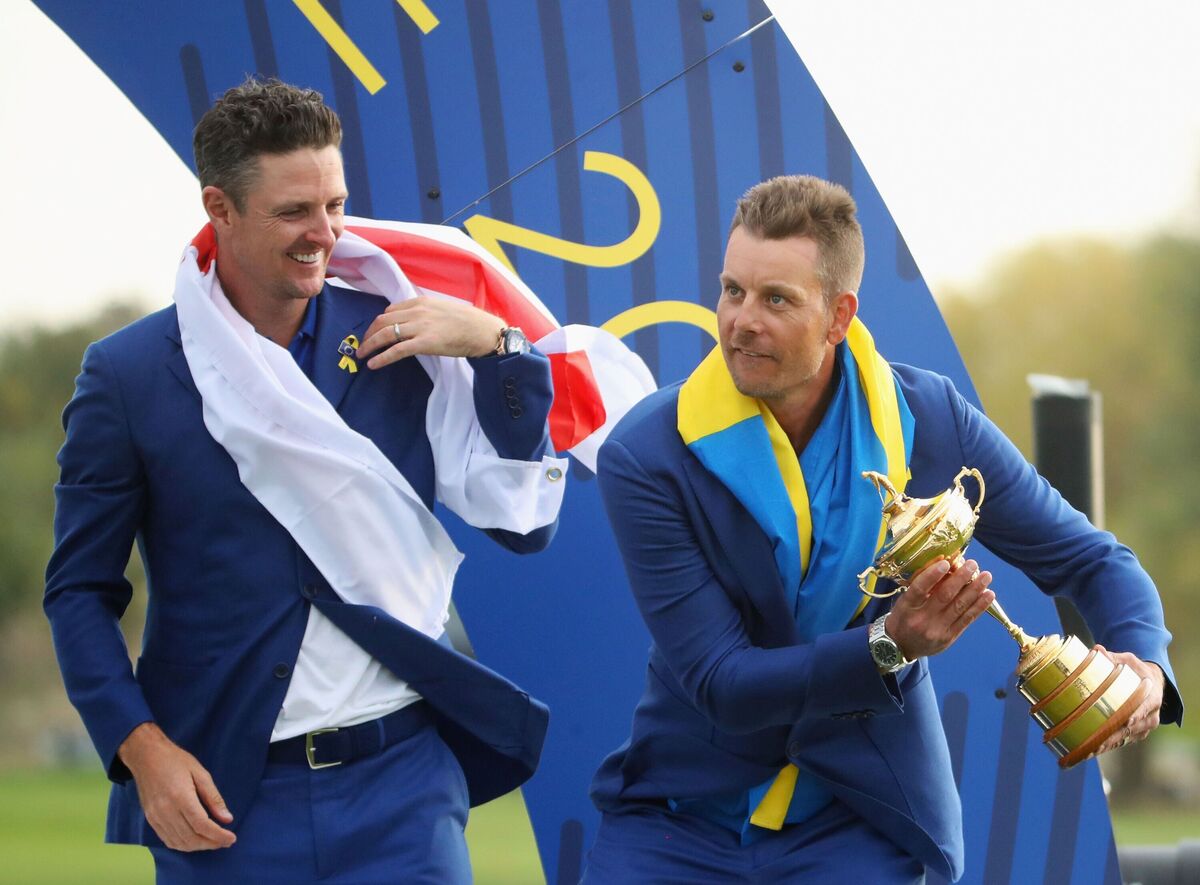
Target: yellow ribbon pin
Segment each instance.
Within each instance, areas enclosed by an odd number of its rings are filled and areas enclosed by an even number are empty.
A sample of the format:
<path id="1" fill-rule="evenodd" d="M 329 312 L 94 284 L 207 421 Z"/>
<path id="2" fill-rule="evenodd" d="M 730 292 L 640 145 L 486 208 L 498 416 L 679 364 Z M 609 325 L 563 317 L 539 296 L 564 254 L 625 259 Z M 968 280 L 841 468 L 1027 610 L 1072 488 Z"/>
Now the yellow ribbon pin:
<path id="1" fill-rule="evenodd" d="M 342 356 L 337 366 L 341 369 L 355 374 L 358 370 L 356 360 L 354 359 L 359 343 L 355 335 L 347 335 L 339 345 L 338 350 Z"/>

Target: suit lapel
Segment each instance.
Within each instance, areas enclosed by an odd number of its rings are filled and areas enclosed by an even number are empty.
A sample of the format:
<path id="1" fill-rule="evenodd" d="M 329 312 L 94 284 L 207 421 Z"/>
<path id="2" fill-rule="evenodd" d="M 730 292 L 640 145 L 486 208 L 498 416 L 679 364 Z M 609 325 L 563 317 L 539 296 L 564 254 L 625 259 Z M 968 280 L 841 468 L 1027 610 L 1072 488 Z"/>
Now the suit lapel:
<path id="1" fill-rule="evenodd" d="M 323 300 L 319 307 L 314 356 L 313 383 L 335 408 L 339 407 L 357 374 L 338 367 L 341 359 L 338 347 L 347 335 L 355 335 L 361 343 L 362 334 L 377 314 L 370 302 L 364 304 L 346 297 L 338 290 L 327 285 L 318 297 Z M 182 348 L 177 316 L 165 335 L 176 345 L 167 360 L 168 368 L 191 394 L 201 399 Z M 368 371 L 360 365 L 359 372 Z M 378 306 L 381 313 L 383 301 Z"/>
<path id="2" fill-rule="evenodd" d="M 734 573 L 736 580 L 751 604 L 760 613 L 766 633 L 761 638 L 768 646 L 792 644 L 797 640 L 794 614 L 788 608 L 782 582 L 768 537 L 732 493 L 695 458 L 687 457 L 683 463 L 685 474 L 698 501 L 698 511 L 707 522 L 727 564 Z"/>
<path id="3" fill-rule="evenodd" d="M 202 399 L 196 387 L 182 347 L 177 315 L 173 315 L 167 331 L 166 336 L 175 345 L 167 359 L 167 367 L 190 393 L 198 399 Z"/>
<path id="4" fill-rule="evenodd" d="M 363 364 L 359 364 L 357 373 L 339 367 L 342 357 L 338 348 L 347 335 L 354 335 L 360 343 L 363 333 L 385 305 L 381 298 L 376 306 L 346 297 L 338 290 L 327 285 L 318 297 L 323 300 L 319 306 L 314 355 L 313 384 L 337 410 L 354 380 L 361 372 L 368 371 Z"/>

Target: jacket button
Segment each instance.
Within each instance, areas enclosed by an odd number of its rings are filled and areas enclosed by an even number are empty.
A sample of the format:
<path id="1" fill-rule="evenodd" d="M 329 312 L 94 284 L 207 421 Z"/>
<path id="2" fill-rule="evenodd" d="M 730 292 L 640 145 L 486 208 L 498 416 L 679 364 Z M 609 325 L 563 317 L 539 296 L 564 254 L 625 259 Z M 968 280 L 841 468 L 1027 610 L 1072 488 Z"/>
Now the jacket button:
<path id="1" fill-rule="evenodd" d="M 504 378 L 503 383 L 504 387 L 510 390 L 515 387 L 515 378 L 511 376 Z"/>
<path id="2" fill-rule="evenodd" d="M 305 599 L 314 600 L 318 594 L 318 589 L 316 585 L 312 584 L 305 584 L 301 589 L 301 594 Z"/>
<path id="3" fill-rule="evenodd" d="M 291 667 L 285 663 L 278 663 L 273 669 L 273 675 L 278 679 L 283 679 L 288 677 L 291 672 Z"/>
<path id="4" fill-rule="evenodd" d="M 515 406 L 510 409 L 510 414 L 513 419 L 517 419 L 521 417 L 523 413 L 523 411 L 519 406 Z"/>
<path id="5" fill-rule="evenodd" d="M 794 757 L 799 756 L 803 748 L 801 742 L 797 741 L 790 741 L 787 747 L 787 755 L 790 757 Z"/>

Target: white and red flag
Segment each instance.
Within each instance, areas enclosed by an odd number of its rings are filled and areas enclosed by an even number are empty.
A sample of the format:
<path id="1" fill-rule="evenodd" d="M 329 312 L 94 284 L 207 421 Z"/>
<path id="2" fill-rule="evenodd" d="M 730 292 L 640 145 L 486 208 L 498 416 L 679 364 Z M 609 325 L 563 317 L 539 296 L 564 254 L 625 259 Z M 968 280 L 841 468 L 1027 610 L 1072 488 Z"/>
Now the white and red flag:
<path id="1" fill-rule="evenodd" d="M 616 423 L 639 400 L 657 388 L 653 376 L 642 360 L 616 337 L 597 327 L 577 324 L 562 326 L 534 293 L 500 261 L 458 229 L 439 225 L 385 221 L 348 216 L 344 233 L 333 250 L 328 274 L 340 284 L 386 296 L 390 302 L 423 294 L 462 299 L 520 328 L 550 361 L 555 395 L 548 422 L 555 451 L 569 452 L 594 472 L 598 449 Z M 207 225 L 194 240 L 201 272 L 206 271 L 216 246 L 211 227 Z"/>

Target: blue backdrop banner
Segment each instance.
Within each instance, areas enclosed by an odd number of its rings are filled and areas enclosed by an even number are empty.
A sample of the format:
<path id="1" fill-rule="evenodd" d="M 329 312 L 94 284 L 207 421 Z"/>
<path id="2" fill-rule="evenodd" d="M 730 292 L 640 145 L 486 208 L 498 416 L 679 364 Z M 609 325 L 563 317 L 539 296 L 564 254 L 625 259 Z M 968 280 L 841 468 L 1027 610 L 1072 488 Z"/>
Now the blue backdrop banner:
<path id="1" fill-rule="evenodd" d="M 862 314 L 887 360 L 912 363 L 949 375 L 970 400 L 976 396 L 950 335 L 883 201 L 823 96 L 765 3 L 755 0 L 636 2 L 632 0 L 290 0 L 125 0 L 118 2 L 35 1 L 127 95 L 190 167 L 192 127 L 218 94 L 255 73 L 318 89 L 338 111 L 345 127 L 344 156 L 351 214 L 457 225 L 508 261 L 562 322 L 606 325 L 639 353 L 662 386 L 685 377 L 708 350 L 726 230 L 737 197 L 756 182 L 780 173 L 810 173 L 843 183 L 857 200 L 869 255 L 860 297 Z M 575 463 L 558 536 L 546 554 L 518 559 L 444 514 L 467 558 L 457 584 L 456 605 L 477 656 L 551 705 L 551 729 L 541 768 L 524 792 L 548 883 L 575 883 L 599 819 L 587 798 L 589 780 L 603 757 L 624 740 L 643 681 L 649 639 L 634 606 L 591 475 Z M 1095 762 L 1061 774 L 1011 683 L 1016 653 L 1004 631 L 984 624 L 932 662 L 966 823 L 967 883 L 1120 883 L 1110 824 Z M 1058 621 L 1052 604 L 1019 574 L 980 548 L 972 548 L 1004 593 L 1004 605 L 1016 621 L 1048 632 Z M 646 213 L 662 214 L 654 240 L 631 236 Z"/>

